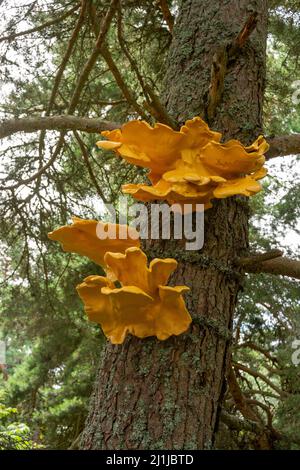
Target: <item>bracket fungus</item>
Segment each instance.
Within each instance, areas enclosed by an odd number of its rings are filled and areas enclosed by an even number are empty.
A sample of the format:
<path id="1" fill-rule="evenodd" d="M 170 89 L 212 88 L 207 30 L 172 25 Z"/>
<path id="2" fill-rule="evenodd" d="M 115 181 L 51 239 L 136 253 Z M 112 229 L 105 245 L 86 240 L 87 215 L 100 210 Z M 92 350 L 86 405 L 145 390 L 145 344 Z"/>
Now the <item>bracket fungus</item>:
<path id="1" fill-rule="evenodd" d="M 148 269 L 146 255 L 139 248 L 131 247 L 126 250 L 125 254 L 108 252 L 105 256 L 105 263 L 122 285 L 117 289 L 108 277 L 96 276 L 89 276 L 77 287 L 78 293 L 85 305 L 85 310 L 90 320 L 100 324 L 104 333 L 113 344 L 122 344 L 128 332 L 140 338 L 155 336 L 160 340 L 164 340 L 173 335 L 179 335 L 187 330 L 192 320 L 187 310 L 182 295 L 182 294 L 190 289 L 185 286 L 170 287 L 165 285 L 170 275 L 177 268 L 177 262 L 173 259 L 152 259 Z"/>
<path id="2" fill-rule="evenodd" d="M 126 248 L 133 246 L 140 247 L 139 234 L 135 229 L 126 225 L 112 224 L 94 220 L 86 220 L 76 217 L 72 217 L 72 224 L 58 228 L 52 232 L 48 233 L 48 237 L 52 240 L 60 242 L 64 251 L 76 253 L 89 258 L 94 262 L 102 266 L 104 265 L 104 256 L 107 251 L 114 252 L 125 252 Z M 98 235 L 100 232 L 108 235 L 102 240 Z"/>
<path id="3" fill-rule="evenodd" d="M 185 286 L 170 287 L 166 285 L 171 274 L 178 267 L 175 259 L 154 259 L 147 268 L 147 257 L 139 247 L 138 231 L 130 227 L 99 222 L 92 220 L 84 220 L 74 217 L 72 225 L 62 227 L 48 234 L 51 240 L 59 241 L 65 251 L 72 252 L 88 257 L 96 263 L 101 265 L 106 272 L 107 277 L 94 275 L 87 277 L 77 288 L 78 293 L 85 305 L 85 310 L 90 320 L 100 324 L 104 333 L 113 344 L 121 344 L 128 333 L 143 338 L 150 336 L 155 336 L 162 341 L 173 335 L 178 335 L 187 330 L 191 322 L 191 318 L 185 306 L 182 294 L 190 289 Z M 114 238 L 99 239 L 97 235 L 97 229 L 100 225 L 101 231 L 115 234 Z M 115 280 L 120 283 L 122 287 L 116 287 Z"/>
<path id="4" fill-rule="evenodd" d="M 220 142 L 222 135 L 209 129 L 206 123 L 199 116 L 187 121 L 178 132 L 163 124 L 159 123 L 152 127 L 144 121 L 131 121 L 125 124 L 122 128 L 111 131 L 104 131 L 100 133 L 109 140 L 97 142 L 98 147 L 108 150 L 114 150 L 117 154 L 130 163 L 151 169 L 148 177 L 152 184 L 128 184 L 123 186 L 123 192 L 145 202 L 153 200 L 166 200 L 169 204 L 177 203 L 181 205 L 185 203 L 204 204 L 204 210 L 212 206 L 211 200 L 215 198 L 223 198 L 235 195 L 252 196 L 261 190 L 261 186 L 258 180 L 264 177 L 268 171 L 263 166 L 265 159 L 264 154 L 270 147 L 262 135 L 250 146 L 244 146 L 237 140 L 230 140 L 224 144 Z"/>

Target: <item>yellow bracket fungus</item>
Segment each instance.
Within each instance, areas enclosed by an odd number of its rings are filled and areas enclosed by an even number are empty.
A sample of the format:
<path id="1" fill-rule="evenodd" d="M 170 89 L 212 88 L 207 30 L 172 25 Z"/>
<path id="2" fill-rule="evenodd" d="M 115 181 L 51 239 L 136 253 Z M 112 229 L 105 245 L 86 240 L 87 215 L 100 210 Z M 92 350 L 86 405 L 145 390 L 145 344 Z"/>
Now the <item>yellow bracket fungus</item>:
<path id="1" fill-rule="evenodd" d="M 127 248 L 133 246 L 139 247 L 140 243 L 139 239 L 138 232 L 134 229 L 125 225 L 120 225 L 108 223 L 104 223 L 100 221 L 79 219 L 78 217 L 72 217 L 72 225 L 61 227 L 47 235 L 52 240 L 60 242 L 65 252 L 73 252 L 89 258 L 94 262 L 102 266 L 104 265 L 104 256 L 107 251 L 124 253 Z M 109 237 L 101 240 L 97 235 L 97 229 L 101 229 L 102 233 L 106 232 L 115 234 L 115 238 Z"/>
<path id="2" fill-rule="evenodd" d="M 86 312 L 90 320 L 100 324 L 104 333 L 113 344 L 122 344 L 128 332 L 142 339 L 149 336 L 154 336 L 163 341 L 172 335 L 178 335 L 187 330 L 191 322 L 191 318 L 185 306 L 182 294 L 190 289 L 186 286 L 166 287 L 170 274 L 178 267 L 175 259 L 154 259 L 147 268 L 147 256 L 139 248 L 139 243 L 137 231 L 127 226 L 108 224 L 91 220 L 84 220 L 74 217 L 72 225 L 62 227 L 48 234 L 49 238 L 60 242 L 64 250 L 86 256 L 96 263 L 104 267 L 107 277 L 93 275 L 86 278 L 83 283 L 77 286 L 77 290 L 85 305 Z M 116 233 L 116 238 L 99 239 L 97 235 L 98 223 L 102 231 L 113 229 L 111 233 Z M 116 288 L 114 283 L 117 279 L 122 287 Z M 121 238 L 121 232 L 127 234 L 127 239 Z"/>
<path id="3" fill-rule="evenodd" d="M 126 250 L 125 254 L 108 252 L 105 256 L 105 263 L 121 284 L 121 288 L 116 288 L 109 278 L 98 276 L 89 276 L 77 288 L 79 294 L 85 305 L 85 310 L 90 320 L 100 324 L 104 333 L 113 344 L 121 344 L 128 333 L 143 338 L 150 336 L 155 336 L 160 340 L 164 340 L 173 335 L 178 335 L 187 330 L 191 322 L 191 318 L 185 306 L 182 294 L 190 289 L 185 286 L 170 287 L 165 285 L 170 275 L 178 267 L 175 259 L 154 259 L 147 268 L 147 257 L 139 248 L 131 247 Z"/>
<path id="4" fill-rule="evenodd" d="M 120 129 L 101 132 L 109 140 L 96 142 L 99 147 L 109 150 L 113 150 L 131 164 L 150 169 L 149 178 L 153 185 L 137 184 L 128 184 L 123 186 L 123 191 L 144 202 L 155 200 L 167 200 L 170 204 L 177 203 L 183 205 L 184 203 L 203 204 L 205 209 L 210 208 L 212 199 L 239 195 L 252 196 L 261 190 L 261 186 L 257 180 L 263 178 L 267 172 L 263 165 L 265 161 L 264 153 L 268 150 L 269 146 L 263 136 L 259 136 L 257 140 L 250 146 L 243 146 L 238 140 L 230 140 L 224 144 L 220 142 L 222 134 L 212 131 L 199 116 L 187 121 L 180 131 L 176 131 L 165 125 L 159 123 L 152 127 L 144 121 L 130 121 Z"/>

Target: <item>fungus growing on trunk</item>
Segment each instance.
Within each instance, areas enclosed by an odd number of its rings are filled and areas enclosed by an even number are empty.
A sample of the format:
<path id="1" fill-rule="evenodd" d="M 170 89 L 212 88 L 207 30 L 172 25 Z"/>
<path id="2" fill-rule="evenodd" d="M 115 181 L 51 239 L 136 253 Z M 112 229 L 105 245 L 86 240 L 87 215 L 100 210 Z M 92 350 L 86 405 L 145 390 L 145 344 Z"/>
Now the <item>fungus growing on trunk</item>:
<path id="1" fill-rule="evenodd" d="M 262 135 L 250 146 L 244 146 L 237 140 L 232 139 L 225 143 L 220 142 L 222 134 L 212 131 L 199 116 L 187 121 L 180 131 L 176 131 L 165 125 L 158 123 L 153 128 L 144 121 L 132 121 L 126 124 L 121 129 L 101 132 L 109 141 L 100 141 L 96 144 L 102 148 L 114 151 L 128 162 L 151 170 L 148 176 L 153 185 L 139 184 L 128 184 L 123 186 L 123 193 L 131 194 L 134 198 L 147 202 L 153 200 L 166 200 L 169 204 L 178 203 L 182 205 L 185 203 L 204 204 L 205 209 L 210 208 L 212 199 L 239 195 L 252 196 L 261 190 L 261 186 L 257 180 L 264 177 L 268 171 L 263 166 L 265 160 L 264 153 L 270 148 Z"/>
<path id="2" fill-rule="evenodd" d="M 111 276 L 106 277 L 98 276 L 89 276 L 77 288 L 78 293 L 85 305 L 85 310 L 90 320 L 99 323 L 108 339 L 114 344 L 121 344 L 128 333 L 143 338 L 150 336 L 155 336 L 160 340 L 164 340 L 173 335 L 178 335 L 187 330 L 192 320 L 185 306 L 182 294 L 190 289 L 186 286 L 166 287 L 170 274 L 178 267 L 175 259 L 153 259 L 147 268 L 147 256 L 139 248 L 131 247 L 126 250 L 125 254 L 108 252 L 105 256 L 105 263 L 108 269 L 122 286 L 117 288 L 111 280 Z"/>
<path id="3" fill-rule="evenodd" d="M 96 263 L 101 265 L 107 273 L 107 277 L 94 275 L 89 276 L 77 288 L 78 293 L 85 305 L 85 310 L 90 320 L 100 324 L 104 333 L 113 344 L 121 344 L 128 333 L 143 338 L 150 336 L 155 336 L 162 341 L 173 335 L 178 335 L 187 330 L 191 322 L 191 318 L 185 306 L 182 294 L 190 289 L 186 286 L 166 287 L 170 274 L 178 267 L 175 259 L 154 259 L 147 268 L 147 256 L 140 250 L 139 245 L 138 232 L 130 227 L 80 219 L 74 217 L 72 225 L 62 227 L 48 234 L 49 238 L 60 242 L 65 251 L 74 252 L 88 257 Z M 103 232 L 111 230 L 111 234 L 115 234 L 115 238 L 99 239 L 96 230 L 100 227 Z M 118 281 L 121 287 L 116 287 L 115 281 Z"/>
<path id="4" fill-rule="evenodd" d="M 72 224 L 61 227 L 48 234 L 48 237 L 52 240 L 60 242 L 64 251 L 76 253 L 89 258 L 97 264 L 104 266 L 104 256 L 107 251 L 114 252 L 124 253 L 127 248 L 133 246 L 139 247 L 140 244 L 138 232 L 133 228 L 126 225 L 120 225 L 109 223 L 104 223 L 100 221 L 79 219 L 78 217 L 72 217 Z M 105 238 L 100 238 L 100 234 L 107 235 Z"/>

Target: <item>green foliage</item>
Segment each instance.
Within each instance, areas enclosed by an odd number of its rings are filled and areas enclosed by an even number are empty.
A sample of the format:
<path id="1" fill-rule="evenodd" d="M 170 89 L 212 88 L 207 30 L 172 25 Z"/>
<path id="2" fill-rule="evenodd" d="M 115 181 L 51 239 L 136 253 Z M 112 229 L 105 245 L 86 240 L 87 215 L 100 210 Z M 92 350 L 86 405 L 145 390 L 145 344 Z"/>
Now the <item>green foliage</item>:
<path id="1" fill-rule="evenodd" d="M 37 442 L 34 442 L 31 437 L 32 433 L 28 425 L 22 422 L 18 421 L 18 412 L 16 408 L 8 407 L 0 402 L 0 450 L 20 450 L 39 449 L 44 447 Z M 40 436 L 37 437 L 40 439 Z"/>

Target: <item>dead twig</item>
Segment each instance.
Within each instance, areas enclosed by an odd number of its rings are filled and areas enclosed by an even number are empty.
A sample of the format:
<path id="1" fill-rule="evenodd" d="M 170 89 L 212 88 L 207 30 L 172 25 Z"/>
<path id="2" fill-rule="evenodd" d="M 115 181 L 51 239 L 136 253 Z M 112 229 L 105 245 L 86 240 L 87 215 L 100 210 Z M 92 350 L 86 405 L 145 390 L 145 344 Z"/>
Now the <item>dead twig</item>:
<path id="1" fill-rule="evenodd" d="M 218 48 L 213 57 L 211 71 L 211 76 L 207 99 L 206 112 L 206 118 L 209 123 L 212 121 L 215 116 L 217 108 L 221 101 L 223 94 L 225 77 L 229 67 L 236 59 L 239 53 L 244 46 L 249 37 L 254 30 L 257 23 L 257 12 L 253 12 L 247 20 L 245 24 L 235 39 L 228 44 L 225 44 Z"/>

